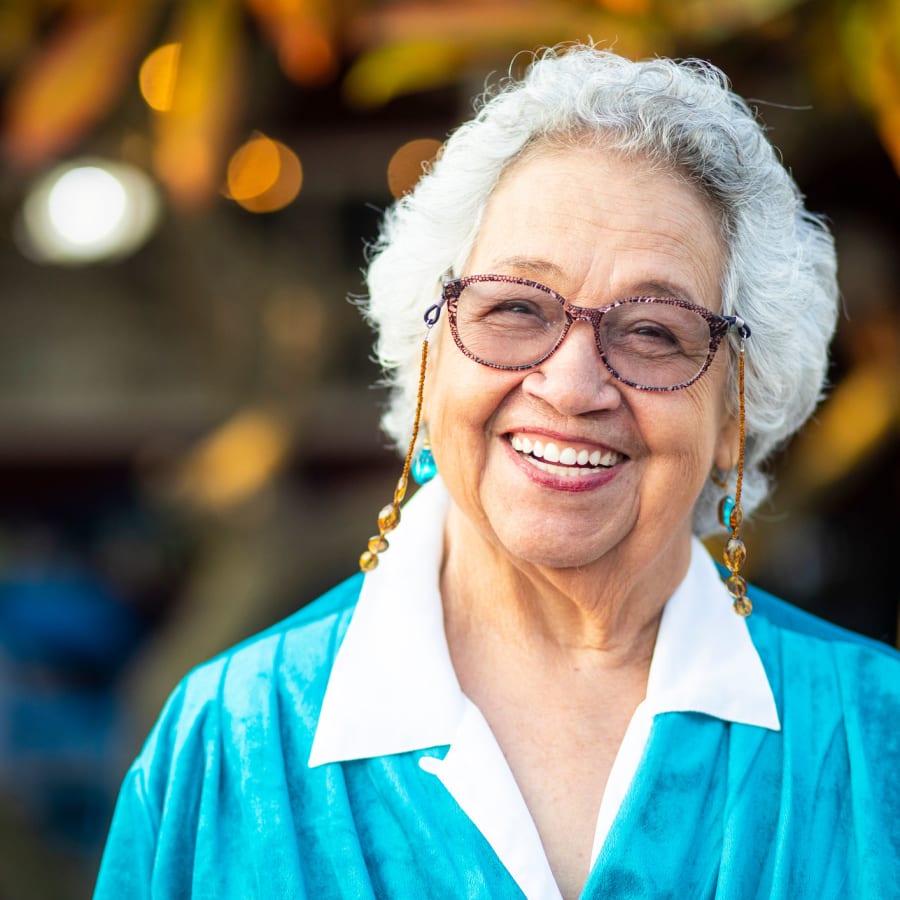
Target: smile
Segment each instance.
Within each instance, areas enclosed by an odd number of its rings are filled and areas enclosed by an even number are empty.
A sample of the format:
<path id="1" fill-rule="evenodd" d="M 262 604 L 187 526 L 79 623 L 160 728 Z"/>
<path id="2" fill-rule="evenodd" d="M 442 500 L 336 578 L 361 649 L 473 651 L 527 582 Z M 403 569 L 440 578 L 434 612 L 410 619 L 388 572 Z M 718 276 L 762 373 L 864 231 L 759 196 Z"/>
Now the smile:
<path id="1" fill-rule="evenodd" d="M 521 454 L 539 469 L 558 476 L 578 477 L 602 469 L 609 469 L 625 459 L 624 455 L 612 450 L 591 450 L 569 446 L 561 446 L 551 441 L 544 442 L 512 433 L 509 438 L 512 448 Z"/>

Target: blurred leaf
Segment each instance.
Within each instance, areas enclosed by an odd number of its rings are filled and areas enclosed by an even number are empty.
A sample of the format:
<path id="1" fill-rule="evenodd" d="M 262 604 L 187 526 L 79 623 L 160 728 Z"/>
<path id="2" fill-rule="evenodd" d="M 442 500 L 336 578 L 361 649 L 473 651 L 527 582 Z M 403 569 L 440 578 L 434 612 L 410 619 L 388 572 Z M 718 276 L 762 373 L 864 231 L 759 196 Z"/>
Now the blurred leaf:
<path id="1" fill-rule="evenodd" d="M 5 152 L 14 163 L 25 166 L 37 166 L 73 145 L 84 132 L 107 115 L 131 79 L 130 72 L 149 25 L 156 0 L 134 0 L 128 3 L 95 4 L 95 11 L 69 14 L 26 66 L 10 88 L 5 105 Z"/>
<path id="2" fill-rule="evenodd" d="M 464 45 L 471 51 L 489 47 L 511 52 L 592 37 L 598 41 L 615 42 L 621 52 L 630 53 L 633 45 L 644 46 L 647 38 L 659 30 L 648 18 L 637 26 L 632 18 L 612 15 L 583 0 L 467 0 L 457 3 L 438 3 L 413 0 L 374 7 L 354 20 L 347 32 L 350 46 L 368 48 L 431 40 Z"/>
<path id="3" fill-rule="evenodd" d="M 602 7 L 608 11 L 616 14 L 633 16 L 646 14 L 650 10 L 651 0 L 595 0 L 598 6 Z"/>
<path id="4" fill-rule="evenodd" d="M 288 77 L 299 84 L 312 85 L 328 82 L 337 74 L 338 60 L 335 40 L 339 23 L 337 6 L 324 0 L 247 0 L 247 4 L 276 50 L 282 70 Z"/>
<path id="5" fill-rule="evenodd" d="M 638 56 L 650 52 L 665 52 L 669 39 L 650 21 L 611 15 L 592 4 L 570 0 L 531 2 L 527 0 L 470 0 L 460 3 L 404 2 L 375 7 L 355 20 L 348 32 L 349 43 L 366 49 L 346 75 L 343 94 L 349 103 L 362 107 L 376 107 L 402 94 L 437 88 L 454 82 L 473 58 L 484 64 L 486 53 L 500 65 L 507 65 L 511 54 L 574 40 L 591 40 L 615 46 L 618 52 Z"/>
<path id="6" fill-rule="evenodd" d="M 833 3 L 812 18 L 805 30 L 803 51 L 803 56 L 808 62 L 810 77 L 818 96 L 818 105 L 823 105 L 833 111 L 842 111 L 850 101 L 851 88 L 848 84 L 848 73 L 841 47 L 841 28 L 837 10 Z"/>
<path id="7" fill-rule="evenodd" d="M 855 2 L 845 9 L 839 20 L 839 45 L 843 51 L 843 66 L 848 85 L 853 94 L 867 107 L 871 107 L 871 88 L 869 62 L 874 52 L 874 32 L 870 6 L 864 3 Z"/>
<path id="8" fill-rule="evenodd" d="M 221 509 L 246 500 L 261 489 L 275 476 L 285 463 L 291 442 L 290 429 L 282 419 L 269 411 L 258 409 L 247 409 L 238 413 L 199 443 L 182 463 L 174 478 L 174 486 L 181 497 L 203 508 Z"/>
<path id="9" fill-rule="evenodd" d="M 900 427 L 900 367 L 896 360 L 876 359 L 855 367 L 832 391 L 817 413 L 814 427 L 802 435 L 792 450 L 791 481 L 797 490 L 822 490 L 844 478 L 879 448 L 893 431 Z"/>
<path id="10" fill-rule="evenodd" d="M 348 72 L 343 84 L 344 98 L 353 106 L 367 108 L 382 105 L 401 94 L 432 89 L 452 83 L 468 55 L 459 45 L 436 40 L 399 43 L 380 47 L 362 55 Z"/>
<path id="11" fill-rule="evenodd" d="M 900 4 L 893 2 L 879 4 L 875 22 L 876 35 L 875 50 L 872 60 L 873 103 L 876 111 L 876 121 L 882 142 L 891 157 L 896 170 L 900 175 Z"/>
<path id="12" fill-rule="evenodd" d="M 840 25 L 840 34 L 845 67 L 852 92 L 860 103 L 874 118 L 882 143 L 900 175 L 900 3 L 871 1 L 857 2 L 846 7 Z"/>
<path id="13" fill-rule="evenodd" d="M 556 32 L 563 19 L 571 21 L 575 13 L 571 0 L 556 0 L 552 2 L 530 2 L 526 0 L 464 0 L 454 3 L 438 3 L 419 0 L 400 2 L 382 5 L 372 4 L 368 12 L 357 17 L 350 32 L 351 43 L 367 47 L 429 39 L 437 39 L 457 43 L 480 43 L 490 34 L 495 39 L 499 35 L 512 42 L 525 31 L 533 33 L 548 29 Z"/>
<path id="14" fill-rule="evenodd" d="M 235 126 L 241 112 L 245 90 L 243 59 L 240 41 L 240 10 L 238 0 L 184 0 L 180 6 L 173 39 L 182 45 L 171 110 L 156 115 L 157 141 L 154 159 L 157 174 L 175 201 L 186 208 L 199 206 L 216 194 L 222 182 L 227 154 Z"/>
<path id="15" fill-rule="evenodd" d="M 459 3 L 403 2 L 375 8 L 355 19 L 347 35 L 352 46 L 371 47 L 421 40 L 440 40 L 465 45 L 470 48 L 501 47 L 510 52 L 593 36 L 597 41 L 633 41 L 637 30 L 630 16 L 611 15 L 596 4 L 579 0 L 465 0 Z M 639 27 L 657 31 L 648 18 Z"/>
<path id="16" fill-rule="evenodd" d="M 25 56 L 38 27 L 38 11 L 36 3 L 0 3 L 0 75 L 10 70 Z"/>
<path id="17" fill-rule="evenodd" d="M 699 35 L 720 40 L 744 30 L 761 26 L 803 4 L 804 0 L 662 0 L 658 6 L 659 15 L 677 29 L 681 37 Z"/>

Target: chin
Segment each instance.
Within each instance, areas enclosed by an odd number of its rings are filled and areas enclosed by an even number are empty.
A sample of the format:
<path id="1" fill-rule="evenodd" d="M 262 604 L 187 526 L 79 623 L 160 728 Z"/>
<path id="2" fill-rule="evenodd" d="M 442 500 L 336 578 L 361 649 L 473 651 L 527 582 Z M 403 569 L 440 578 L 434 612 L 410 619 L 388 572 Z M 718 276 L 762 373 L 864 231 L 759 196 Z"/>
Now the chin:
<path id="1" fill-rule="evenodd" d="M 544 568 L 563 569 L 586 568 L 600 560 L 621 543 L 625 535 L 616 540 L 609 536 L 601 537 L 597 528 L 578 528 L 576 533 L 570 533 L 564 528 L 554 529 L 545 521 L 544 527 L 525 530 L 518 524 L 513 528 L 501 526 L 495 528 L 495 535 L 502 549 L 509 557 L 522 563 Z"/>

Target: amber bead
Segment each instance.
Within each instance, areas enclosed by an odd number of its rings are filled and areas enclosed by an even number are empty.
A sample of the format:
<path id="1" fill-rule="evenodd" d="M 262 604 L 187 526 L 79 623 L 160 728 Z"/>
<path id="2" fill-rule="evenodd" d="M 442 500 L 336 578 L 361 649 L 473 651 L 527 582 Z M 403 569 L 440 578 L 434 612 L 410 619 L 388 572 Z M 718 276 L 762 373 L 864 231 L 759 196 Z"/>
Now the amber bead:
<path id="1" fill-rule="evenodd" d="M 752 613 L 752 604 L 750 600 L 745 597 L 734 600 L 733 607 L 735 612 L 742 617 L 746 618 Z"/>
<path id="2" fill-rule="evenodd" d="M 734 574 L 746 563 L 747 551 L 743 541 L 738 538 L 730 538 L 727 543 L 724 552 L 724 559 L 727 566 Z"/>
<path id="3" fill-rule="evenodd" d="M 408 485 L 408 478 L 401 475 L 401 476 L 397 483 L 394 493 L 394 505 L 399 505 L 405 496 Z"/>
<path id="4" fill-rule="evenodd" d="M 377 554 L 367 550 L 361 554 L 359 561 L 360 570 L 363 572 L 369 572 L 376 568 L 378 564 L 378 559 Z"/>
<path id="5" fill-rule="evenodd" d="M 727 579 L 725 583 L 729 593 L 735 600 L 743 599 L 746 595 L 747 586 L 745 581 L 740 575 L 732 575 Z"/>
<path id="6" fill-rule="evenodd" d="M 368 549 L 371 553 L 376 554 L 383 552 L 388 549 L 389 544 L 383 536 L 379 535 L 375 535 L 368 540 Z"/>
<path id="7" fill-rule="evenodd" d="M 400 509 L 398 505 L 394 504 L 389 504 L 382 508 L 378 515 L 378 526 L 382 534 L 390 531 L 397 527 L 400 521 Z"/>

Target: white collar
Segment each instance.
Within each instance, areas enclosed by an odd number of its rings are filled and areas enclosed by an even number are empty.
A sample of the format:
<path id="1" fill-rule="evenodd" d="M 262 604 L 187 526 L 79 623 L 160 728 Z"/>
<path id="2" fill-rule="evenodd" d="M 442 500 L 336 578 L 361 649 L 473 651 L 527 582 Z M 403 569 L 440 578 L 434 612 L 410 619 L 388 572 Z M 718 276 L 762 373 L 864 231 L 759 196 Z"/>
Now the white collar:
<path id="1" fill-rule="evenodd" d="M 543 852 L 534 856 L 541 843 L 501 752 L 481 714 L 462 692 L 452 665 L 445 636 L 439 582 L 444 526 L 450 497 L 437 478 L 403 507 L 401 526 L 390 535 L 390 547 L 375 570 L 366 575 L 353 616 L 336 658 L 327 687 L 309 761 L 310 766 L 451 745 L 445 760 L 425 758 L 420 766 L 439 778 L 481 830 L 528 897 L 559 897 Z M 593 856 L 597 854 L 636 769 L 654 714 L 692 710 L 727 721 L 776 730 L 780 728 L 774 697 L 745 621 L 734 614 L 729 596 L 709 556 L 699 541 L 694 539 L 688 573 L 664 608 L 649 672 L 647 696 L 639 706 L 613 768 L 600 811 Z"/>
<path id="2" fill-rule="evenodd" d="M 372 757 L 449 744 L 464 712 L 465 700 L 451 663 L 445 636 L 438 581 L 444 525 L 450 498 L 437 478 L 404 506 L 401 525 L 390 537 L 391 548 L 383 554 L 378 568 L 365 577 L 357 606 L 330 675 L 310 759 L 311 767 L 334 761 Z M 705 548 L 695 539 L 689 572 L 664 609 L 650 670 L 645 703 L 653 712 L 695 711 L 729 721 L 778 730 L 780 726 L 772 692 L 745 621 L 734 614 L 729 597 Z"/>

